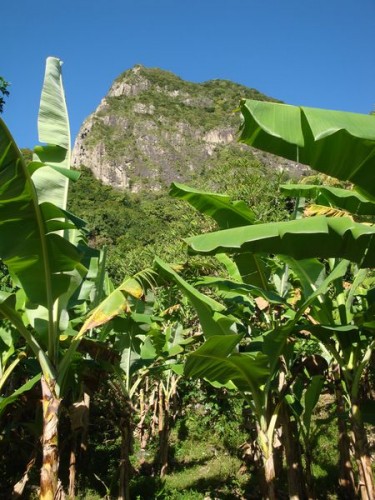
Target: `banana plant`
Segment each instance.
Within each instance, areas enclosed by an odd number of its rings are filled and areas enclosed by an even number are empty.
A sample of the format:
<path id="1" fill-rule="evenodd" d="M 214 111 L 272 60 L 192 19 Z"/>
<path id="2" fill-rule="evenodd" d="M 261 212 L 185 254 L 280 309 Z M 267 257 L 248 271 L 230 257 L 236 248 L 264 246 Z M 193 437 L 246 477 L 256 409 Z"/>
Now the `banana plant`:
<path id="1" fill-rule="evenodd" d="M 61 76 L 61 60 L 48 57 L 38 120 L 40 141 L 47 144 L 36 148 L 34 160 L 28 166 L 4 122 L 0 122 L 0 257 L 7 268 L 16 288 L 16 292 L 0 291 L 0 315 L 17 329 L 40 366 L 42 374 L 41 380 L 43 404 L 43 463 L 41 471 L 41 499 L 56 499 L 60 488 L 58 480 L 58 426 L 62 389 L 72 359 L 81 340 L 90 329 L 102 324 L 115 315 L 129 308 L 128 295 L 141 296 L 142 290 L 137 281 L 127 280 L 117 289 L 82 322 L 78 331 L 70 328 L 69 303 L 75 292 L 82 286 L 88 270 L 83 263 L 86 248 L 76 225 L 77 220 L 66 211 L 67 182 L 77 175 L 70 170 L 70 140 L 69 125 Z M 70 342 L 67 350 L 61 342 L 61 335 L 69 331 Z"/>
<path id="2" fill-rule="evenodd" d="M 338 192 L 332 189 L 306 187 L 302 195 L 315 195 L 326 204 L 334 203 L 357 214 L 373 215 L 374 186 L 375 134 L 371 117 L 346 113 L 334 112 L 252 101 L 242 101 L 241 106 L 243 117 L 241 141 L 253 146 L 309 165 L 322 172 L 353 183 L 360 194 Z M 295 270 L 305 273 L 300 261 L 314 258 L 335 259 L 330 275 L 330 281 L 335 288 L 351 262 L 356 264 L 360 275 L 375 264 L 374 226 L 353 221 L 352 217 L 330 218 L 322 216 L 277 223 L 262 224 L 231 228 L 187 239 L 190 252 L 209 255 L 225 253 L 241 255 L 246 259 L 252 254 L 271 254 L 292 258 Z M 330 305 L 324 307 L 326 297 L 324 292 L 317 294 L 317 289 L 311 289 L 311 293 L 305 300 L 319 312 L 319 327 L 334 332 L 355 346 L 359 333 L 355 334 L 356 327 L 352 323 L 352 318 L 342 316 L 336 321 Z M 362 483 L 361 492 L 362 498 L 374 498 L 374 486 L 366 456 L 362 449 L 359 462 Z M 354 387 L 358 386 L 361 374 L 368 363 L 373 347 L 372 340 L 359 357 Z M 293 321 L 301 319 L 305 308 L 300 306 Z M 336 297 L 340 302 L 338 311 L 343 311 L 342 295 L 339 291 Z M 331 348 L 331 352 L 343 367 L 339 353 Z M 352 416 L 360 414 L 358 406 L 354 404 Z M 364 442 L 360 436 L 356 443 Z M 353 302 L 354 291 L 350 295 Z M 352 336 L 345 335 L 349 330 Z M 353 420 L 353 429 L 357 426 Z"/>
<path id="3" fill-rule="evenodd" d="M 338 264 L 339 269 L 347 268 L 349 261 L 355 262 L 363 275 L 366 268 L 373 266 L 375 257 L 373 242 L 374 227 L 354 222 L 351 213 L 357 216 L 374 215 L 374 207 L 370 168 L 375 161 L 375 134 L 371 117 L 344 113 L 333 112 L 251 101 L 242 101 L 241 108 L 243 118 L 241 137 L 242 142 L 296 161 L 306 163 L 318 170 L 343 180 L 349 180 L 355 184 L 358 192 L 322 186 L 283 186 L 284 192 L 290 196 L 315 198 L 318 203 L 328 206 L 334 205 L 347 212 L 349 216 L 338 219 L 318 217 L 271 224 L 255 225 L 251 223 L 245 227 L 223 226 L 219 223 L 221 231 L 194 237 L 187 240 L 190 252 L 210 255 L 225 252 L 242 257 L 242 262 L 249 263 L 259 254 L 277 254 L 299 274 L 300 282 L 305 285 L 305 297 L 314 296 L 315 309 L 319 314 L 319 321 L 329 325 L 335 324 L 336 329 L 347 328 L 347 319 L 338 324 L 332 312 L 332 304 L 326 304 L 326 296 L 316 296 L 310 266 L 305 259 L 334 257 L 348 260 Z M 196 203 L 197 193 L 186 194 L 190 189 L 172 187 L 172 193 L 189 201 L 199 209 L 208 210 L 203 202 Z M 363 471 L 361 479 L 367 477 L 367 493 L 363 493 L 363 499 L 374 492 L 369 478 L 370 474 Z M 369 354 L 366 348 L 357 368 L 362 372 Z M 313 265 L 319 274 L 319 262 Z M 351 298 L 353 302 L 354 292 L 352 288 Z M 339 271 L 335 287 L 340 277 Z"/>
<path id="4" fill-rule="evenodd" d="M 286 459 L 289 475 L 295 478 L 288 482 L 293 485 L 293 490 L 290 489 L 290 497 L 298 490 L 298 475 L 295 473 L 297 468 L 302 469 L 301 454 L 297 452 L 301 442 L 303 447 L 305 476 L 304 481 L 309 499 L 315 497 L 314 490 L 312 468 L 313 430 L 312 421 L 312 417 L 322 391 L 324 384 L 324 377 L 322 374 L 318 375 L 313 375 L 307 386 L 304 379 L 306 376 L 304 372 L 301 376 L 297 376 L 292 387 L 291 393 L 286 396 L 286 403 L 283 409 L 287 419 L 282 418 L 282 424 L 287 425 L 291 425 L 291 420 L 288 413 L 292 412 L 296 423 L 295 428 L 290 430 L 293 432 L 286 432 L 286 444 L 285 448 L 286 452 Z M 308 357 L 303 361 L 307 362 L 310 358 Z"/>
<path id="5" fill-rule="evenodd" d="M 178 385 L 183 374 L 182 369 L 187 347 L 197 340 L 189 334 L 189 330 L 185 330 L 179 321 L 169 320 L 163 315 L 160 331 L 155 331 L 153 335 L 147 339 L 151 342 L 155 353 L 155 362 L 153 367 L 150 367 L 150 376 L 155 379 L 158 386 L 157 395 L 157 405 L 158 435 L 159 439 L 158 448 L 155 459 L 155 467 L 162 478 L 166 475 L 169 465 L 169 456 L 170 434 L 172 425 L 177 417 L 178 412 L 177 397 Z"/>
<path id="6" fill-rule="evenodd" d="M 271 385 L 271 376 L 270 359 L 258 347 L 245 353 L 238 353 L 238 345 L 244 334 L 237 334 L 237 328 L 241 322 L 230 315 L 223 322 L 225 308 L 213 299 L 203 294 L 177 274 L 174 270 L 159 259 L 155 259 L 155 265 L 160 273 L 176 284 L 181 291 L 188 298 L 198 314 L 204 336 L 206 340 L 202 346 L 188 356 L 184 370 L 185 375 L 196 378 L 201 377 L 214 384 L 219 384 L 241 391 L 245 396 L 258 419 L 259 427 L 259 442 L 262 449 L 264 460 L 265 480 L 270 496 L 275 498 L 273 461 L 271 438 L 276 420 L 274 416 L 275 412 L 271 411 L 271 419 L 267 419 L 266 414 L 270 409 L 268 395 L 271 391 L 260 389 Z M 280 331 L 278 347 L 279 349 L 286 337 Z M 275 348 L 274 353 L 277 359 L 280 350 Z"/>
<path id="7" fill-rule="evenodd" d="M 357 326 L 352 326 L 353 314 L 351 310 L 357 288 L 367 274 L 366 268 L 358 271 L 356 279 L 351 288 L 345 290 L 343 278 L 347 272 L 350 261 L 341 259 L 331 260 L 332 269 L 328 279 L 333 284 L 336 294 L 333 303 L 325 293 L 327 289 L 327 277 L 323 282 L 323 290 L 317 280 L 322 274 L 323 265 L 318 261 L 311 259 L 298 260 L 281 255 L 280 258 L 298 275 L 301 286 L 302 293 L 312 310 L 309 316 L 319 324 L 299 327 L 309 330 L 322 343 L 325 348 L 339 364 L 344 374 L 345 389 L 350 402 L 353 427 L 358 435 L 356 442 L 357 453 L 361 478 L 360 482 L 364 485 L 362 494 L 363 498 L 371 498 L 372 481 L 370 459 L 367 447 L 358 399 L 358 391 L 360 378 L 369 362 L 374 347 L 370 326 L 367 321 L 367 332 L 360 333 Z M 225 230 L 215 234 L 217 246 L 211 247 L 210 235 L 206 235 L 205 248 L 211 253 L 221 253 L 224 248 L 231 252 L 243 252 L 244 256 L 248 254 L 249 246 L 240 244 L 237 237 L 237 245 L 229 243 L 226 235 L 230 232 L 233 236 L 234 230 Z M 271 224 L 263 226 L 268 236 L 269 247 L 267 248 L 270 253 L 287 253 L 301 257 L 296 244 L 287 251 L 280 251 L 280 247 L 287 248 L 289 236 L 291 242 L 295 233 L 282 233 L 282 237 L 276 237 Z M 289 335 L 293 333 L 298 324 L 295 319 L 303 320 L 303 313 L 307 308 L 302 304 L 301 309 L 297 310 L 293 322 L 293 326 L 289 331 Z M 248 230 L 254 235 L 259 226 L 242 227 L 244 234 Z M 338 342 L 346 340 L 345 346 L 336 347 L 331 337 L 336 337 Z M 195 237 L 193 246 L 195 251 L 202 241 L 202 237 Z M 315 255 L 321 256 L 320 248 L 316 247 Z M 310 256 L 311 247 L 304 253 Z M 254 240 L 256 246 L 256 234 Z"/>
<path id="8" fill-rule="evenodd" d="M 288 327 L 279 310 L 289 311 L 286 299 L 288 292 L 288 273 L 284 265 L 275 270 L 275 261 L 263 256 L 246 253 L 233 255 L 232 259 L 225 254 L 217 254 L 217 258 L 230 278 L 204 277 L 197 281 L 194 285 L 213 288 L 232 313 L 238 319 L 237 328 L 243 334 L 237 338 L 237 344 L 245 334 L 248 345 L 245 352 L 238 353 L 230 342 L 228 351 L 225 344 L 232 338 L 235 342 L 236 338 L 228 332 L 229 336 L 214 342 L 202 325 L 207 340 L 204 345 L 188 358 L 184 371 L 194 376 L 203 376 L 213 383 L 227 383 L 242 391 L 255 417 L 258 430 L 258 443 L 263 460 L 263 494 L 273 499 L 276 495 L 274 482 L 276 474 L 273 453 L 274 431 L 287 389 L 284 379 L 280 387 L 281 372 L 293 358 L 293 350 L 287 349 Z M 179 184 L 172 184 L 170 193 L 176 197 L 184 199 L 201 212 L 214 218 L 220 228 L 244 227 L 256 223 L 251 209 L 242 202 L 233 202 L 226 196 L 201 191 Z M 263 362 L 263 369 L 267 374 L 264 379 L 257 377 L 256 366 Z M 257 310 L 263 315 L 263 331 L 259 331 L 260 319 L 256 318 Z M 267 349 L 266 345 L 273 345 L 274 349 Z M 172 278 L 176 279 L 175 274 L 169 271 Z M 243 373 L 246 368 L 247 380 Z"/>
<path id="9" fill-rule="evenodd" d="M 130 457 L 132 448 L 134 419 L 134 410 L 133 401 L 138 389 L 148 372 L 148 365 L 153 361 L 153 357 L 143 353 L 142 348 L 148 333 L 154 327 L 151 315 L 140 311 L 136 308 L 134 312 L 125 316 L 119 316 L 113 319 L 107 326 L 105 335 L 112 345 L 113 351 L 119 355 L 119 361 L 113 364 L 114 375 L 109 382 L 114 392 L 122 403 L 122 411 L 118 424 L 121 435 L 121 459 L 119 473 L 119 499 L 130 500 L 130 490 L 131 466 Z"/>
<path id="10" fill-rule="evenodd" d="M 159 446 L 155 461 L 155 465 L 161 475 L 165 475 L 168 465 L 168 453 L 170 426 L 173 415 L 171 415 L 171 401 L 175 396 L 178 382 L 181 377 L 177 359 L 184 351 L 185 347 L 195 339 L 186 338 L 186 332 L 177 324 L 167 324 L 165 319 L 155 313 L 156 302 L 153 293 L 148 293 L 143 301 L 135 301 L 132 311 L 128 314 L 118 316 L 108 323 L 103 334 L 119 358 L 118 362 L 112 363 L 113 376 L 109 383 L 122 402 L 125 409 L 119 423 L 122 438 L 121 445 L 121 454 L 119 498 L 129 499 L 130 463 L 131 444 L 133 437 L 133 426 L 136 414 L 136 407 L 139 406 L 139 418 L 141 422 L 145 417 L 145 397 L 150 395 L 145 393 L 145 379 L 155 381 L 156 388 L 154 392 L 155 406 L 155 417 L 158 421 Z M 143 402 L 138 405 L 140 398 Z"/>
<path id="11" fill-rule="evenodd" d="M 331 301 L 332 321 L 329 323 L 320 321 L 321 317 L 319 308 L 316 304 L 311 307 L 310 314 L 314 324 L 310 324 L 307 329 L 314 337 L 318 339 L 338 366 L 339 374 L 337 381 L 342 387 L 351 423 L 351 431 L 354 438 L 353 444 L 359 473 L 359 488 L 362 498 L 372 498 L 373 493 L 371 459 L 368 441 L 364 424 L 363 407 L 374 409 L 371 401 L 366 401 L 361 396 L 360 385 L 362 377 L 368 367 L 375 345 L 372 317 L 373 302 L 372 298 L 374 281 L 367 270 L 358 271 L 355 265 L 352 269 L 348 266 L 353 276 L 351 286 L 348 287 L 347 276 L 335 282 L 335 293 Z M 349 455 L 349 450 L 345 453 Z"/>
<path id="12" fill-rule="evenodd" d="M 80 263 L 80 254 L 77 248 L 60 234 L 74 227 L 64 214 L 63 209 L 47 200 L 40 203 L 35 185 L 32 179 L 34 173 L 41 181 L 44 164 L 36 161 L 27 165 L 4 123 L 1 122 L 0 132 L 1 156 L 0 174 L 1 180 L 0 190 L 2 202 L 0 211 L 1 225 L 1 243 L 0 254 L 14 282 L 19 288 L 17 293 L 2 292 L 0 309 L 3 317 L 12 323 L 23 337 L 39 362 L 43 373 L 42 380 L 44 425 L 43 444 L 44 455 L 41 476 L 41 496 L 45 498 L 51 497 L 51 487 L 57 491 L 57 449 L 55 442 L 59 401 L 59 389 L 56 385 L 58 357 L 59 326 L 62 309 L 59 299 L 73 286 L 73 273 L 84 276 L 85 272 Z M 60 63 L 57 59 L 47 59 L 45 83 L 53 81 L 57 89 L 61 90 Z M 67 137 L 64 133 L 59 137 L 55 137 L 55 146 L 59 153 L 67 148 Z M 50 110 L 40 117 L 42 124 L 51 111 L 50 96 L 41 99 L 41 109 Z M 66 114 L 64 108 L 60 108 L 54 116 L 55 123 L 64 122 L 62 129 L 64 130 Z M 56 176 L 61 177 L 64 184 L 66 169 L 57 166 Z M 43 138 L 48 140 L 48 133 Z"/>
<path id="13" fill-rule="evenodd" d="M 303 300 L 292 306 L 288 301 L 275 292 L 271 294 L 269 290 L 261 291 L 256 287 L 252 287 L 226 279 L 202 279 L 200 283 L 206 287 L 211 285 L 225 291 L 230 290 L 233 295 L 228 298 L 238 303 L 246 295 L 252 295 L 256 301 L 260 296 L 268 305 L 267 309 L 274 309 L 278 313 L 263 320 L 263 331 L 256 327 L 259 320 L 254 316 L 249 320 L 243 316 L 235 318 L 232 326 L 228 321 L 225 332 L 212 311 L 211 319 L 213 324 L 201 323 L 205 341 L 202 346 L 187 357 L 184 372 L 187 376 L 204 378 L 214 384 L 219 384 L 240 392 L 248 403 L 256 419 L 258 432 L 257 438 L 263 460 L 264 495 L 270 498 L 276 498 L 275 478 L 276 474 L 273 452 L 275 430 L 279 416 L 290 390 L 293 379 L 290 373 L 290 369 L 296 357 L 291 338 L 298 329 L 305 313 L 318 298 L 325 295 L 334 281 L 344 274 L 347 266 L 340 265 L 335 267 L 324 279 L 316 279 L 315 289 Z M 197 304 L 207 302 L 207 297 L 177 274 L 166 264 L 156 258 L 155 264 L 162 274 L 169 277 L 189 299 L 201 319 L 203 307 Z M 300 264 L 316 276 L 318 264 L 306 261 Z M 255 329 L 248 336 L 249 325 Z M 241 341 L 244 347 L 239 348 Z"/>

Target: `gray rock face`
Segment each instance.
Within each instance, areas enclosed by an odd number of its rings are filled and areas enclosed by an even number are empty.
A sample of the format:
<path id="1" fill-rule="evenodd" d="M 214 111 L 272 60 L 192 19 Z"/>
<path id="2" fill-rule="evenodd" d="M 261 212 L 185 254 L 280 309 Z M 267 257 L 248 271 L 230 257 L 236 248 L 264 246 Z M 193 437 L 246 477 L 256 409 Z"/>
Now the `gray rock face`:
<path id="1" fill-rule="evenodd" d="M 158 190 L 172 181 L 186 182 L 193 175 L 212 165 L 220 149 L 236 143 L 236 134 L 239 124 L 239 116 L 233 113 L 241 97 L 254 98 L 263 100 L 267 98 L 256 91 L 227 81 L 215 80 L 201 84 L 186 82 L 171 73 L 156 69 L 148 69 L 139 65 L 121 75 L 112 85 L 107 95 L 101 102 L 93 114 L 88 117 L 82 125 L 75 142 L 72 157 L 73 167 L 78 168 L 84 166 L 92 170 L 93 174 L 104 183 L 122 189 L 129 189 L 135 192 L 144 188 Z M 296 168 L 279 159 L 277 164 L 273 163 L 273 167 L 287 169 Z"/>

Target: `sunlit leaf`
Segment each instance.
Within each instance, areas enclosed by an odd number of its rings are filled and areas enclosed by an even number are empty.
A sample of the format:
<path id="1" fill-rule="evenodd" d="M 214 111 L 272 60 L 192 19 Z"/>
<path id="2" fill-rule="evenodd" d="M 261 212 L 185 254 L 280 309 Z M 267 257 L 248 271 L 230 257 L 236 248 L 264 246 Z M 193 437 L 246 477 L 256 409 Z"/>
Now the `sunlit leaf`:
<path id="1" fill-rule="evenodd" d="M 188 202 L 201 213 L 212 217 L 222 229 L 247 225 L 255 223 L 256 218 L 254 212 L 242 201 L 231 201 L 230 196 L 219 194 L 201 191 L 185 185 L 176 183 L 172 183 L 170 190 L 170 195 L 177 198 L 185 200 Z"/>
<path id="2" fill-rule="evenodd" d="M 262 224 L 225 230 L 191 237 L 186 240 L 192 253 L 212 254 L 226 252 L 233 253 L 246 252 L 288 255 L 296 259 L 303 259 L 315 257 L 325 258 L 332 257 L 340 257 L 358 263 L 360 267 L 373 267 L 375 263 L 375 228 L 354 222 L 349 218 L 331 219 L 323 217 L 309 218 L 283 222 Z"/>
<path id="3" fill-rule="evenodd" d="M 81 333 L 109 322 L 112 318 L 120 314 L 130 312 L 129 296 L 139 299 L 143 296 L 143 289 L 137 280 L 128 277 L 123 283 L 110 294 L 107 298 L 103 300 L 89 316 L 81 329 Z"/>
<path id="4" fill-rule="evenodd" d="M 282 104 L 250 100 L 242 100 L 241 107 L 243 121 L 240 140 L 254 147 L 310 166 L 314 169 L 342 180 L 351 181 L 370 197 L 375 197 L 375 136 L 374 117 L 367 115 L 302 107 L 298 107 Z"/>
<path id="5" fill-rule="evenodd" d="M 352 190 L 344 189 L 335 187 L 305 184 L 285 185 L 280 186 L 281 191 L 284 195 L 292 197 L 302 196 L 306 198 L 310 198 L 314 200 L 316 204 L 336 207 L 351 214 L 362 215 L 375 215 L 375 203 L 369 200 L 363 195 Z"/>
<path id="6" fill-rule="evenodd" d="M 215 335 L 235 333 L 235 318 L 222 314 L 225 310 L 223 305 L 211 298 L 203 294 L 187 282 L 180 276 L 169 266 L 159 258 L 155 258 L 155 265 L 161 272 L 166 277 L 176 283 L 178 287 L 186 296 L 196 310 L 205 336 L 208 337 Z"/>

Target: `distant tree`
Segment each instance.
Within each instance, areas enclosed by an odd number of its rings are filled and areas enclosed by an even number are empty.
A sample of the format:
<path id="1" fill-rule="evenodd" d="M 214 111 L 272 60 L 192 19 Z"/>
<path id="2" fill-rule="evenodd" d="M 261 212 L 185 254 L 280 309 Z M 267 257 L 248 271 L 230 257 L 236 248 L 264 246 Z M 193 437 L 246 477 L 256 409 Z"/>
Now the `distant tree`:
<path id="1" fill-rule="evenodd" d="M 21 152 L 26 162 L 27 163 L 31 162 L 33 157 L 33 152 L 31 149 L 27 148 L 21 148 Z"/>
<path id="2" fill-rule="evenodd" d="M 8 96 L 9 95 L 9 91 L 7 89 L 8 85 L 9 87 L 9 82 L 7 82 L 4 78 L 0 76 L 0 113 L 4 112 L 3 111 L 3 107 L 5 103 L 4 96 Z"/>

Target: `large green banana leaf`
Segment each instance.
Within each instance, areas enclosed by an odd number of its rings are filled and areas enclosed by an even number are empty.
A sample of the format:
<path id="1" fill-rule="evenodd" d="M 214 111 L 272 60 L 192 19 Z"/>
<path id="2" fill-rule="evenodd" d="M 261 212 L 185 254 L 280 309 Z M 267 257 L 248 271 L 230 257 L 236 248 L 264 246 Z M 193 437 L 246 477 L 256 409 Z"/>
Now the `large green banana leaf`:
<path id="1" fill-rule="evenodd" d="M 70 152 L 70 129 L 62 78 L 61 68 L 63 64 L 61 60 L 55 57 L 48 57 L 46 61 L 45 75 L 41 98 L 38 118 L 39 140 L 42 143 L 50 144 L 58 146 Z M 66 165 L 68 169 L 71 166 Z"/>
<path id="2" fill-rule="evenodd" d="M 288 255 L 296 259 L 339 257 L 355 262 L 361 267 L 373 267 L 375 263 L 375 227 L 353 222 L 350 218 L 336 218 L 314 217 L 284 222 L 261 224 L 245 227 L 235 228 L 191 237 L 186 240 L 192 253 L 211 254 L 226 252 L 249 252 Z"/>
<path id="3" fill-rule="evenodd" d="M 67 177 L 60 172 L 65 172 L 69 166 L 70 131 L 61 76 L 61 61 L 55 58 L 48 58 L 40 107 L 39 124 L 40 140 L 49 144 L 40 148 L 40 158 L 49 162 L 54 168 L 47 167 L 38 161 L 26 166 L 22 156 L 4 123 L 0 124 L 0 256 L 17 282 L 23 287 L 27 297 L 32 303 L 43 306 L 51 310 L 52 303 L 69 289 L 72 277 L 71 272 L 80 267 L 80 255 L 76 248 L 65 239 L 61 237 L 62 233 L 72 229 L 73 225 L 65 220 L 65 214 L 57 207 L 66 208 Z"/>
<path id="4" fill-rule="evenodd" d="M 225 314 L 225 307 L 221 304 L 210 297 L 203 294 L 188 283 L 169 266 L 159 258 L 155 258 L 154 264 L 158 269 L 162 275 L 175 282 L 180 291 L 187 297 L 197 312 L 205 337 L 208 338 L 217 335 L 226 335 L 235 333 L 236 330 L 235 325 L 236 321 L 234 317 Z"/>
<path id="5" fill-rule="evenodd" d="M 241 109 L 243 120 L 240 141 L 259 149 L 299 162 L 306 164 L 319 171 L 342 180 L 349 180 L 370 196 L 375 197 L 375 133 L 374 116 L 326 110 L 250 100 L 242 100 Z"/>
<path id="6" fill-rule="evenodd" d="M 50 307 L 53 302 L 69 288 L 70 282 L 69 272 L 79 267 L 80 255 L 76 248 L 54 231 L 64 228 L 66 224 L 59 220 L 64 216 L 57 208 L 48 203 L 40 204 L 29 171 L 21 154 L 5 124 L 0 120 L 0 257 L 7 266 L 10 272 L 24 289 L 28 298 L 32 303 Z"/>
<path id="7" fill-rule="evenodd" d="M 301 197 L 313 199 L 315 203 L 326 206 L 334 206 L 355 215 L 375 215 L 375 203 L 369 200 L 364 196 L 354 191 L 333 187 L 316 185 L 300 184 L 293 184 L 289 185 L 284 185 L 280 186 L 281 191 L 284 195 L 292 197 Z"/>
<path id="8" fill-rule="evenodd" d="M 39 141 L 45 144 L 34 148 L 34 161 L 41 162 L 49 166 L 42 169 L 37 169 L 33 174 L 33 181 L 37 190 L 39 202 L 48 201 L 64 209 L 66 208 L 68 192 L 68 176 L 76 178 L 77 173 L 67 171 L 70 167 L 70 129 L 61 71 L 62 61 L 54 57 L 47 57 L 45 75 L 39 109 L 38 121 Z"/>
<path id="9" fill-rule="evenodd" d="M 201 213 L 212 217 L 217 223 L 221 229 L 233 227 L 244 226 L 255 223 L 256 218 L 254 212 L 242 201 L 231 201 L 230 196 L 219 194 L 201 191 L 182 184 L 172 183 L 169 194 L 174 197 L 185 200 Z"/>
<path id="10" fill-rule="evenodd" d="M 261 353 L 239 353 L 234 350 L 242 337 L 239 335 L 228 335 L 224 336 L 214 336 L 210 338 L 198 349 L 188 356 L 184 371 L 187 376 L 205 378 L 211 382 L 218 382 L 223 385 L 232 382 L 240 390 L 244 392 L 251 392 L 255 399 L 259 398 L 259 394 L 270 375 L 269 360 L 267 356 Z"/>
<path id="11" fill-rule="evenodd" d="M 212 217 L 217 223 L 221 229 L 252 225 L 257 221 L 254 212 L 242 201 L 231 201 L 229 196 L 201 191 L 181 184 L 172 183 L 170 191 L 170 195 L 185 200 L 201 213 Z M 249 284 L 267 289 L 268 285 L 268 278 L 264 263 L 259 256 L 251 255 L 246 255 L 246 261 L 240 256 L 235 256 L 234 260 L 244 282 Z"/>

